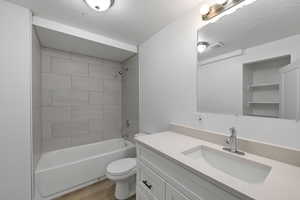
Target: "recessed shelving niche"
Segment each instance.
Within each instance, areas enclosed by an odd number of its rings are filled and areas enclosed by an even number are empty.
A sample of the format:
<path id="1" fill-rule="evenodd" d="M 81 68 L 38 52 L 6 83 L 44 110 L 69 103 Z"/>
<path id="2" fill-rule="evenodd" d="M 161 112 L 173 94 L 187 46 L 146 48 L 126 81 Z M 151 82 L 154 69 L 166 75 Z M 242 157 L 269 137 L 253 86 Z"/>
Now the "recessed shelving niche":
<path id="1" fill-rule="evenodd" d="M 291 56 L 289 55 L 282 56 L 268 59 L 243 64 L 243 111 L 244 115 L 252 116 L 256 116 L 278 118 L 280 117 L 281 91 L 281 78 L 280 69 L 285 66 L 289 65 L 291 62 Z"/>

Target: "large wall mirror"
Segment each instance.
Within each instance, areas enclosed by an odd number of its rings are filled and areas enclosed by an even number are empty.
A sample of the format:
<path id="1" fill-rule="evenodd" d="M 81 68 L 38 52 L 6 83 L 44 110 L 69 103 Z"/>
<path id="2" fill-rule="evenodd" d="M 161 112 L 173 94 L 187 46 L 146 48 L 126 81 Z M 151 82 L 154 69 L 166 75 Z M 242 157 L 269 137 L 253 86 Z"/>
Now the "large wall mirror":
<path id="1" fill-rule="evenodd" d="M 198 112 L 244 115 L 248 116 L 278 118 L 293 120 L 299 120 L 300 116 L 300 5 L 300 1 L 294 0 L 257 0 L 251 4 L 239 9 L 233 13 L 225 16 L 212 23 L 209 23 L 198 30 L 198 52 L 198 79 L 197 83 L 198 97 L 197 101 L 198 105 Z"/>

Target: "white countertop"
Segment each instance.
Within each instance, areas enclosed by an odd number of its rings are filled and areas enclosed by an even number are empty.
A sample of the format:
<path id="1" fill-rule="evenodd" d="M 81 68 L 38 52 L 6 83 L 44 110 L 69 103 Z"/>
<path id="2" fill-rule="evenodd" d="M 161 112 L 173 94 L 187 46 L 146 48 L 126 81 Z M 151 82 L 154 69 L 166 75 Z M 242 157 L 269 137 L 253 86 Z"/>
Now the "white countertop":
<path id="1" fill-rule="evenodd" d="M 204 145 L 216 149 L 221 149 L 221 146 L 181 134 L 173 132 L 162 132 L 160 133 L 138 137 L 136 139 L 138 143 L 146 145 L 170 158 L 175 160 L 194 172 L 199 172 L 199 174 L 206 176 L 211 179 L 256 200 L 300 200 L 300 167 L 298 167 L 262 157 L 247 153 L 242 158 L 254 161 L 272 167 L 272 168 L 268 176 L 263 183 L 248 183 L 227 174 L 209 165 L 205 160 L 201 159 L 195 160 L 181 153 L 199 145 Z M 232 155 L 239 156 L 234 154 Z"/>

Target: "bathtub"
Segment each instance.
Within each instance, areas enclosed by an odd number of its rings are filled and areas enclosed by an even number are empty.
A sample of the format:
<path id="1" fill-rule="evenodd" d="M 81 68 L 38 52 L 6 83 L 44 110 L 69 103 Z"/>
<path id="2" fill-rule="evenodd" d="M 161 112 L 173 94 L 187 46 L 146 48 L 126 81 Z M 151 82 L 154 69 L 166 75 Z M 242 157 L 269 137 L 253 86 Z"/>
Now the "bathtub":
<path id="1" fill-rule="evenodd" d="M 100 180 L 105 178 L 106 166 L 112 161 L 126 157 L 135 157 L 135 145 L 128 141 L 123 139 L 114 139 L 106 141 L 64 149 L 43 154 L 39 162 L 35 173 L 36 183 L 36 191 L 35 200 L 49 200 L 74 190 L 79 189 Z"/>

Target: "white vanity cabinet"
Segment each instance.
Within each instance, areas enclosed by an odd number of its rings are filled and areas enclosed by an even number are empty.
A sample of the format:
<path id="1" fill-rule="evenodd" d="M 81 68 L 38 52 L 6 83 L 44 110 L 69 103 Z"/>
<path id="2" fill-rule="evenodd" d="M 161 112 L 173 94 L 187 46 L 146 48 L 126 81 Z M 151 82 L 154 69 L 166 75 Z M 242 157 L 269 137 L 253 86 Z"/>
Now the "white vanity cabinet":
<path id="1" fill-rule="evenodd" d="M 166 200 L 189 200 L 188 198 L 184 196 L 178 191 L 171 186 L 169 185 L 167 185 L 166 190 Z"/>
<path id="2" fill-rule="evenodd" d="M 139 200 L 156 200 L 156 198 L 154 196 L 149 193 L 150 192 L 144 189 L 139 185 L 137 185 L 136 192 L 136 199 Z"/>
<path id="3" fill-rule="evenodd" d="M 169 159 L 156 152 L 145 147 L 137 143 L 137 200 L 245 200 L 251 199 L 242 195 L 219 186 L 199 176 L 188 170 L 178 162 Z"/>

